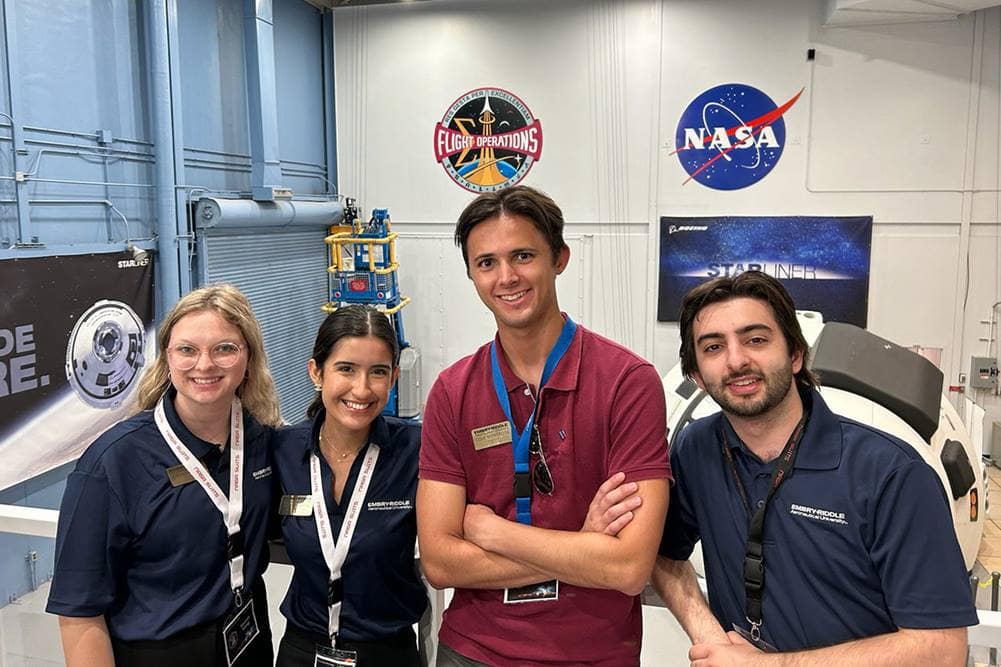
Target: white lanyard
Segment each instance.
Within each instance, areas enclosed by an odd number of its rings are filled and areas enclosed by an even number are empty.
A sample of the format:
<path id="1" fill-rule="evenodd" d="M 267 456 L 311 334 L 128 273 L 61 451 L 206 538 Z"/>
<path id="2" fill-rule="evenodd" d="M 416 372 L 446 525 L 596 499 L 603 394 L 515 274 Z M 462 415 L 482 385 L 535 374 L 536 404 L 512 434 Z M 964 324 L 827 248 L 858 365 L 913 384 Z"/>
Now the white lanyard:
<path id="1" fill-rule="evenodd" d="M 160 399 L 154 411 L 155 420 L 160 432 L 179 461 L 205 491 L 224 518 L 229 539 L 228 552 L 231 586 L 236 596 L 237 607 L 243 607 L 242 592 L 244 584 L 244 558 L 239 524 L 243 507 L 243 491 L 242 482 L 244 463 L 244 438 L 241 401 L 235 396 L 231 404 L 230 456 L 230 491 L 228 499 L 205 467 L 180 440 L 168 422 L 163 405 L 164 398 Z"/>
<path id="2" fill-rule="evenodd" d="M 335 546 L 332 537 L 331 528 L 323 491 L 319 458 L 315 451 L 311 453 L 310 470 L 311 491 L 313 500 L 315 521 L 323 557 L 330 572 L 328 587 L 328 633 L 333 643 L 339 630 L 339 621 L 342 599 L 341 569 L 346 559 L 350 543 L 379 453 L 378 444 L 370 443 L 368 451 L 364 459 L 342 524 L 340 533 Z"/>

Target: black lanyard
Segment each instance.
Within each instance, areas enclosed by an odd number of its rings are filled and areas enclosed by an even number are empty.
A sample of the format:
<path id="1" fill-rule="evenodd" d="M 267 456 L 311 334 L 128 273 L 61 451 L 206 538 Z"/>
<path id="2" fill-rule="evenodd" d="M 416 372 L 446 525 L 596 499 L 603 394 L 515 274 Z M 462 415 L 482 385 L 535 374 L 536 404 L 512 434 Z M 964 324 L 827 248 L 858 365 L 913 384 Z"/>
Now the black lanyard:
<path id="1" fill-rule="evenodd" d="M 728 463 L 748 517 L 747 541 L 743 566 L 743 575 L 746 603 L 746 619 L 750 624 L 751 637 L 755 641 L 760 640 L 760 628 L 763 622 L 762 615 L 762 601 L 764 588 L 763 533 L 765 516 L 770 500 L 782 483 L 791 475 L 796 457 L 808 421 L 809 413 L 805 408 L 804 413 L 779 456 L 772 473 L 768 493 L 756 510 L 752 513 L 748 494 L 739 476 L 727 442 L 725 427 L 721 423 L 719 434 L 724 457 Z"/>

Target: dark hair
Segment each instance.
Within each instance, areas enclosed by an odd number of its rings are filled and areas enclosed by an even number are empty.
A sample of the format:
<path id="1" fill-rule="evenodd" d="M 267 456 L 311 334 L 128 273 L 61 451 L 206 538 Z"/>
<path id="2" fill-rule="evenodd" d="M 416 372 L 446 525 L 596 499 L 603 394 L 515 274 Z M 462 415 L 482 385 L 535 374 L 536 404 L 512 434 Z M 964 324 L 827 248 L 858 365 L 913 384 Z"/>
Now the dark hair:
<path id="1" fill-rule="evenodd" d="M 455 244 L 460 247 L 468 274 L 469 262 L 467 254 L 467 243 L 469 234 L 476 225 L 505 213 L 511 215 L 519 215 L 531 221 L 547 240 L 553 254 L 554 263 L 566 244 L 563 238 L 564 219 L 562 212 L 553 199 L 539 190 L 523 185 L 517 185 L 496 191 L 481 194 L 468 204 L 459 216 L 454 235 Z"/>
<path id="2" fill-rule="evenodd" d="M 317 333 L 312 354 L 312 358 L 318 369 L 322 368 L 339 341 L 344 338 L 356 337 L 360 338 L 373 337 L 384 342 L 390 350 L 394 369 L 398 366 L 400 351 L 398 339 L 388 316 L 375 308 L 359 305 L 351 305 L 339 308 L 325 318 Z M 322 395 L 318 390 L 306 413 L 308 419 L 313 419 L 323 408 Z"/>
<path id="3" fill-rule="evenodd" d="M 694 323 L 700 312 L 709 305 L 738 298 L 751 298 L 763 302 L 769 306 L 784 337 L 791 355 L 798 350 L 803 355 L 803 366 L 795 376 L 798 382 L 805 387 L 814 387 L 820 384 L 815 374 L 807 368 L 809 348 L 797 319 L 792 298 L 779 280 L 760 271 L 751 270 L 732 277 L 720 277 L 701 284 L 689 291 L 683 299 L 679 319 L 681 340 L 680 355 L 683 374 L 688 378 L 698 371 L 695 349 L 694 332 Z"/>

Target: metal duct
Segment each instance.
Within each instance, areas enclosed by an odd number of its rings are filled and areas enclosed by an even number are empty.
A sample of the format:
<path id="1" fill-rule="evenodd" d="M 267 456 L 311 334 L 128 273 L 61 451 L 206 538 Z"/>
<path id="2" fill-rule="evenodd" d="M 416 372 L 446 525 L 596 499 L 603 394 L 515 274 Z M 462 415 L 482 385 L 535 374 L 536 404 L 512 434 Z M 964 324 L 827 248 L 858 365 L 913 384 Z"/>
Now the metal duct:
<path id="1" fill-rule="evenodd" d="M 342 204 L 336 200 L 324 201 L 295 201 L 287 200 L 265 201 L 256 201 L 248 199 L 233 199 L 201 197 L 196 207 L 195 226 L 200 229 L 247 228 L 268 228 L 294 226 L 327 226 L 339 224 L 344 220 L 344 209 Z"/>

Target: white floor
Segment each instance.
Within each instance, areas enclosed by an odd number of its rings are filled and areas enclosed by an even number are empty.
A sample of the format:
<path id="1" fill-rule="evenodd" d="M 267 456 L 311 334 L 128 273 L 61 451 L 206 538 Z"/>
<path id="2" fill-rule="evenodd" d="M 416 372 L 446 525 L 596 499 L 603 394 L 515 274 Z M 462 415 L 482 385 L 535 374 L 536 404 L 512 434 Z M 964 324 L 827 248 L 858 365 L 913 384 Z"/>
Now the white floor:
<path id="1" fill-rule="evenodd" d="M 0 609 L 0 667 L 64 667 L 56 617 L 44 613 L 44 607 L 49 587 L 46 582 L 37 590 Z M 642 651 L 642 667 L 670 667 L 688 665 L 687 655 L 688 645 L 687 639 L 674 619 L 664 608 L 643 606 L 644 636 Z M 291 577 L 291 566 L 273 565 L 269 567 L 266 577 L 271 611 L 270 617 L 275 647 L 284 632 L 285 620 L 277 610 Z"/>

